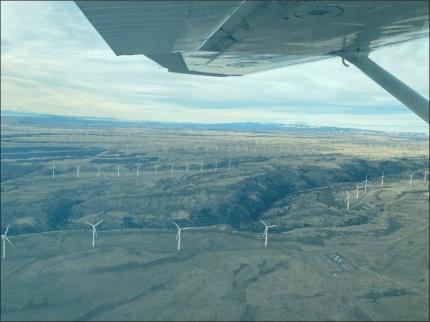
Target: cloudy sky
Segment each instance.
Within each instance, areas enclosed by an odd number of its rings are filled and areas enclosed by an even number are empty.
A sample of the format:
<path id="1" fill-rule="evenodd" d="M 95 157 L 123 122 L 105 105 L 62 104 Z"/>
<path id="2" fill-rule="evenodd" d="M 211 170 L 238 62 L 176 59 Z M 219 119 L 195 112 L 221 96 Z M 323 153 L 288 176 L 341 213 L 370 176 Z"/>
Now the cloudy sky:
<path id="1" fill-rule="evenodd" d="M 219 78 L 169 73 L 163 68 L 142 55 L 116 57 L 73 2 L 33 2 L 1 1 L 1 108 L 62 115 L 113 117 L 123 119 L 135 119 L 165 121 L 203 122 L 207 123 L 247 121 L 296 123 L 377 129 L 389 131 L 411 131 L 429 133 L 428 125 L 354 67 L 345 68 L 338 59 L 333 59 L 264 72 L 241 77 Z M 374 52 L 370 57 L 428 99 L 429 95 L 429 42 L 427 38 Z"/>

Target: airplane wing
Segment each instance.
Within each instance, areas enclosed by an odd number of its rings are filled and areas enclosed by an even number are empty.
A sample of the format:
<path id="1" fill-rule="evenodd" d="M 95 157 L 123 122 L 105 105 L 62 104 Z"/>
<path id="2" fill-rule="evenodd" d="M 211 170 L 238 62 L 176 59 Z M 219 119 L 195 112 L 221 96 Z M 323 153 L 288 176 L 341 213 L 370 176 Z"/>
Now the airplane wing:
<path id="1" fill-rule="evenodd" d="M 394 84 L 395 90 L 386 87 L 387 77 L 382 80 L 359 66 L 372 50 L 412 40 L 429 36 L 429 1 L 241 1 L 74 1 L 79 8 L 116 55 L 134 55 L 143 54 L 172 72 L 213 76 L 238 76 L 337 56 L 354 64 L 378 83 L 428 122 L 428 101 L 417 98 L 409 87 L 401 99 L 394 92 L 404 85 Z"/>

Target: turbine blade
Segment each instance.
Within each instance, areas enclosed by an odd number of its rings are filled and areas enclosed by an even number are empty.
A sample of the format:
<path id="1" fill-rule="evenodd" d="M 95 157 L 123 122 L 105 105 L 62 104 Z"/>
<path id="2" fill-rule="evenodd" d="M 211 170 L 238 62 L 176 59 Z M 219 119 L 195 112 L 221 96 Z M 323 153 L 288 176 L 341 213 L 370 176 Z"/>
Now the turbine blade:
<path id="1" fill-rule="evenodd" d="M 88 225 L 93 226 L 91 223 L 85 222 L 84 223 Z"/>
<path id="2" fill-rule="evenodd" d="M 8 237 L 4 236 L 6 237 L 4 237 L 13 248 L 14 246 L 10 240 L 9 241 Z"/>
<path id="3" fill-rule="evenodd" d="M 178 226 L 176 222 L 174 222 L 174 225 L 179 229 L 181 228 Z"/>
<path id="4" fill-rule="evenodd" d="M 266 223 L 262 220 L 260 218 L 260 220 L 263 224 L 263 225 L 267 227 Z"/>
<path id="5" fill-rule="evenodd" d="M 99 220 L 95 225 L 96 226 L 100 224 L 103 220 L 103 219 Z"/>
<path id="6" fill-rule="evenodd" d="M 4 234 L 6 237 L 9 227 L 9 226 L 8 224 L 5 232 Z"/>

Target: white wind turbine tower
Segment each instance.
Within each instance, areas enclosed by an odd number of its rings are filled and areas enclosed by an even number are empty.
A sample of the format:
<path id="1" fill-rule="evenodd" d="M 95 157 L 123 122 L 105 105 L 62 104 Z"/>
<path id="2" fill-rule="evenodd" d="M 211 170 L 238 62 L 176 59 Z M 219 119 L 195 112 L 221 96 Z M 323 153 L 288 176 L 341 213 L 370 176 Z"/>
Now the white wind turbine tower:
<path id="1" fill-rule="evenodd" d="M 76 176 L 78 179 L 80 175 L 80 167 L 82 166 L 79 165 L 77 166 L 76 167 L 76 171 L 77 169 Z"/>
<path id="2" fill-rule="evenodd" d="M 364 192 L 367 192 L 367 183 L 368 185 L 367 173 L 365 177 Z"/>
<path id="3" fill-rule="evenodd" d="M 267 225 L 264 221 L 260 219 L 260 220 L 263 224 L 265 227 L 265 229 L 263 233 L 263 237 L 265 238 L 265 247 L 267 247 L 268 237 L 268 229 L 274 227 L 279 226 L 277 225 Z"/>
<path id="4" fill-rule="evenodd" d="M 97 177 L 100 177 L 100 166 L 97 166 Z"/>
<path id="5" fill-rule="evenodd" d="M 9 227 L 9 225 L 8 224 L 4 234 L 1 235 L 2 245 L 2 256 L 4 260 L 5 258 L 5 244 L 6 240 L 13 248 L 13 245 L 9 239 L 8 240 L 7 234 Z"/>
<path id="6" fill-rule="evenodd" d="M 178 241 L 177 248 L 178 251 L 180 251 L 181 247 L 181 231 L 184 230 L 190 229 L 190 227 L 183 228 L 179 227 L 179 225 L 175 222 L 174 221 L 174 225 L 177 227 L 178 231 L 175 239 Z"/>
<path id="7" fill-rule="evenodd" d="M 172 162 L 171 167 L 171 173 L 173 173 L 173 166 L 174 166 Z"/>
<path id="8" fill-rule="evenodd" d="M 120 177 L 120 168 L 121 167 L 117 166 L 117 177 Z"/>
<path id="9" fill-rule="evenodd" d="M 231 168 L 231 160 L 230 158 L 229 163 L 228 171 L 230 174 Z"/>
<path id="10" fill-rule="evenodd" d="M 382 172 L 381 179 L 381 184 L 379 185 L 383 186 L 384 184 L 384 172 Z"/>
<path id="11" fill-rule="evenodd" d="M 360 187 L 359 184 L 356 184 L 356 198 L 358 201 L 359 197 L 359 191 Z"/>
<path id="12" fill-rule="evenodd" d="M 428 170 L 425 170 L 424 175 L 424 180 L 422 181 L 426 181 L 428 173 Z"/>
<path id="13" fill-rule="evenodd" d="M 139 176 L 139 169 L 141 165 L 140 164 L 136 164 L 136 176 Z"/>
<path id="14" fill-rule="evenodd" d="M 200 165 L 201 165 L 200 169 L 200 173 L 203 173 L 203 161 L 201 161 Z"/>
<path id="15" fill-rule="evenodd" d="M 55 162 L 52 166 L 52 178 L 55 178 Z"/>
<path id="16" fill-rule="evenodd" d="M 410 172 L 409 178 L 410 176 L 409 181 L 409 185 L 413 184 L 412 183 L 412 180 L 414 173 L 413 171 L 411 174 Z"/>
<path id="17" fill-rule="evenodd" d="M 96 224 L 92 224 L 87 222 L 84 223 L 90 225 L 92 228 L 92 246 L 94 249 L 95 243 L 95 237 L 97 237 L 97 235 L 96 226 L 100 224 L 103 220 L 102 218 L 101 220 L 99 220 Z"/>
<path id="18" fill-rule="evenodd" d="M 349 210 L 350 202 L 350 198 L 351 196 L 349 192 L 347 191 L 346 190 L 347 196 L 345 199 L 346 205 L 346 210 Z"/>

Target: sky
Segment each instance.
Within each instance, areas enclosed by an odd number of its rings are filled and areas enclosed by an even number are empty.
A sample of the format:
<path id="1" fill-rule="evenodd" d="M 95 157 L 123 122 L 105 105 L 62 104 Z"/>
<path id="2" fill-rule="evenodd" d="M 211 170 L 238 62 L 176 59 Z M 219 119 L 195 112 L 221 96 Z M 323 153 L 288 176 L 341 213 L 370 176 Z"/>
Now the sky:
<path id="1" fill-rule="evenodd" d="M 143 55 L 127 56 L 116 56 L 73 2 L 53 1 L 1 1 L 1 109 L 15 109 L 31 112 L 63 115 L 105 117 L 133 120 L 216 123 L 239 122 L 268 122 L 361 128 L 400 132 L 430 132 L 427 124 L 352 65 L 346 69 L 338 58 L 304 64 L 238 77 L 221 78 L 170 73 Z M 428 99 L 429 95 L 429 40 L 426 38 L 372 52 L 369 57 Z"/>

